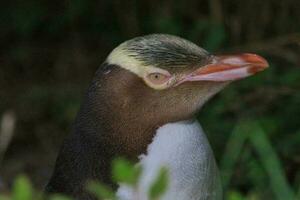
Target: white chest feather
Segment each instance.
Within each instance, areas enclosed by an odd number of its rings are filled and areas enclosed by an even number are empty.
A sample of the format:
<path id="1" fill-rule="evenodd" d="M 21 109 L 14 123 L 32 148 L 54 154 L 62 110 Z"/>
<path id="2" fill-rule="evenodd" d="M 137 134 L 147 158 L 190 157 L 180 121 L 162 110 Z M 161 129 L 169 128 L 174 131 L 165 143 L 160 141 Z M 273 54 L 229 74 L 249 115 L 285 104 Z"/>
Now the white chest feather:
<path id="1" fill-rule="evenodd" d="M 169 172 L 170 180 L 169 186 L 167 191 L 161 200 L 217 200 L 222 199 L 222 194 L 218 171 L 212 151 L 206 137 L 201 128 L 199 123 L 195 121 L 182 121 L 184 122 L 171 123 L 164 125 L 158 129 L 152 143 L 148 146 L 147 155 L 141 155 L 139 164 L 141 164 L 143 168 L 143 172 L 139 182 L 137 191 L 133 192 L 132 188 L 125 185 L 121 185 L 117 193 L 118 197 L 123 200 L 148 200 L 147 195 L 149 187 L 158 174 L 158 172 L 163 166 L 168 168 Z"/>

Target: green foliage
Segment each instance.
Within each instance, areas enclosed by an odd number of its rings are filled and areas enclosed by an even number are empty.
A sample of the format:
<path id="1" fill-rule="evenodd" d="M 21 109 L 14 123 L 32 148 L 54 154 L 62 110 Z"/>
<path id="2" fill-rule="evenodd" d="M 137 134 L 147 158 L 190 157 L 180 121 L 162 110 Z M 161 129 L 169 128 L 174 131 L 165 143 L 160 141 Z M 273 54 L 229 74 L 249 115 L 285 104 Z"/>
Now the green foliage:
<path id="1" fill-rule="evenodd" d="M 73 200 L 71 198 L 64 195 L 58 194 L 54 194 L 56 195 L 51 195 L 50 200 Z"/>
<path id="2" fill-rule="evenodd" d="M 93 182 L 88 183 L 87 188 L 88 191 L 93 194 L 99 199 L 109 199 L 113 200 L 116 199 L 115 195 L 111 188 L 98 182 L 91 181 Z"/>
<path id="3" fill-rule="evenodd" d="M 118 158 L 113 161 L 112 170 L 112 177 L 116 183 L 122 183 L 132 187 L 134 191 L 139 192 L 137 186 L 142 170 L 141 166 L 136 166 L 125 159 L 122 158 Z M 168 170 L 165 168 L 161 168 L 159 171 L 157 176 L 149 188 L 148 197 L 153 200 L 157 200 L 166 192 L 168 185 L 169 178 L 168 177 Z M 91 184 L 93 185 L 89 185 L 89 191 L 93 192 L 97 197 L 101 198 L 116 199 L 112 190 L 104 185 L 95 182 Z"/>
<path id="4" fill-rule="evenodd" d="M 169 180 L 168 175 L 168 170 L 165 168 L 161 168 L 156 178 L 153 182 L 149 189 L 149 196 L 151 200 L 156 200 L 163 195 L 166 191 L 168 187 Z"/>
<path id="5" fill-rule="evenodd" d="M 112 172 L 112 176 L 114 181 L 116 182 L 125 183 L 131 185 L 136 185 L 141 173 L 141 168 L 138 166 L 135 167 L 134 164 L 133 164 L 127 160 L 122 158 L 118 158 L 113 161 Z"/>
<path id="6" fill-rule="evenodd" d="M 27 177 L 23 176 L 19 176 L 16 180 L 13 187 L 12 200 L 32 200 L 33 198 L 34 192 L 33 194 L 33 189 L 30 182 Z"/>
<path id="7" fill-rule="evenodd" d="M 232 191 L 228 193 L 227 199 L 230 200 L 245 200 L 245 198 L 240 193 L 235 191 Z"/>
<path id="8" fill-rule="evenodd" d="M 179 20 L 173 17 L 166 17 L 158 16 L 154 21 L 155 24 L 153 25 L 157 32 L 173 34 L 177 35 L 181 35 L 180 34 L 182 31 L 181 27 L 182 27 Z"/>
<path id="9" fill-rule="evenodd" d="M 285 177 L 284 171 L 282 167 L 279 159 L 276 153 L 270 143 L 264 131 L 255 123 L 246 124 L 248 127 L 248 132 L 250 139 L 251 143 L 254 147 L 254 148 L 260 156 L 260 160 L 265 169 L 269 176 L 272 189 L 275 195 L 278 200 L 283 199 L 290 200 L 294 200 L 295 196 Z"/>
<path id="10" fill-rule="evenodd" d="M 226 189 L 231 178 L 239 157 L 245 147 L 246 141 L 250 141 L 249 142 L 255 152 L 258 154 L 260 163 L 268 175 L 270 185 L 276 199 L 280 200 L 284 199 L 291 200 L 295 199 L 295 195 L 292 189 L 288 183 L 285 176 L 284 171 L 282 167 L 279 159 L 276 153 L 270 143 L 264 131 L 257 122 L 253 121 L 248 121 L 242 120 L 236 127 L 231 136 L 226 149 L 222 162 L 221 167 L 221 171 L 223 175 L 223 183 Z M 253 175 L 254 181 L 263 188 L 263 185 L 258 183 L 263 183 L 258 175 L 261 174 L 260 171 L 256 171 Z M 228 199 L 239 199 L 240 194 L 236 193 L 228 193 Z M 254 170 L 258 170 L 260 169 L 257 162 L 253 159 L 252 162 L 253 164 L 250 173 Z"/>
<path id="11" fill-rule="evenodd" d="M 0 194 L 0 200 L 10 200 L 10 198 L 8 196 Z"/>
<path id="12" fill-rule="evenodd" d="M 207 34 L 203 44 L 203 47 L 209 51 L 215 51 L 219 49 L 225 41 L 226 37 L 225 27 L 221 24 L 217 24 L 213 23 L 208 27 L 207 28 Z"/>
<path id="13" fill-rule="evenodd" d="M 201 46 L 207 50 L 212 52 L 217 50 L 222 47 L 226 40 L 226 33 L 224 25 L 216 23 L 206 20 L 202 20 L 200 21 L 196 21 L 192 29 L 187 31 L 187 38 L 188 38 L 193 41 L 198 40 L 200 36 L 202 40 L 203 41 L 201 45 Z"/>
<path id="14" fill-rule="evenodd" d="M 222 174 L 222 182 L 225 189 L 225 190 L 228 188 L 230 179 L 231 178 L 235 168 L 235 166 L 237 162 L 239 157 L 242 152 L 247 136 L 248 135 L 244 134 L 241 126 L 244 125 L 241 123 L 236 126 L 228 140 L 227 143 L 226 149 L 221 161 L 221 165 L 220 167 Z"/>
<path id="15" fill-rule="evenodd" d="M 43 196 L 39 191 L 34 190 L 29 180 L 26 176 L 22 175 L 16 179 L 10 196 L 0 194 L 0 200 L 45 200 L 43 199 L 52 200 L 72 200 L 72 198 L 59 194 L 55 194 L 48 197 Z M 139 180 L 142 169 L 141 167 L 135 167 L 132 163 L 125 159 L 121 158 L 118 158 L 113 161 L 112 166 L 112 171 L 113 177 L 117 184 L 125 184 L 133 189 L 138 195 L 138 191 L 137 184 Z M 168 186 L 168 170 L 165 168 L 161 168 L 158 173 L 156 178 L 152 184 L 149 189 L 149 198 L 153 200 L 158 200 L 165 192 Z M 97 181 L 89 181 L 86 186 L 86 190 L 92 194 L 100 200 L 118 200 L 113 189 Z"/>

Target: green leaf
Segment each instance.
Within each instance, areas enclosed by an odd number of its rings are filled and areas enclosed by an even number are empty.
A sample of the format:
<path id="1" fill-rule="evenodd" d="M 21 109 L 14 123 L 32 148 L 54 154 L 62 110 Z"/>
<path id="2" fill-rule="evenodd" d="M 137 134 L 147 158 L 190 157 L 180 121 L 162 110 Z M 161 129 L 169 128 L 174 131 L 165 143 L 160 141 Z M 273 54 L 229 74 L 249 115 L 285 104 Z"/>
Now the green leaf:
<path id="1" fill-rule="evenodd" d="M 157 32 L 162 32 L 176 35 L 180 35 L 180 34 L 182 31 L 182 26 L 179 19 L 178 19 L 174 17 L 158 16 L 158 17 L 154 19 L 154 25 Z"/>
<path id="2" fill-rule="evenodd" d="M 205 48 L 206 49 L 210 51 L 214 51 L 219 48 L 220 48 L 223 43 L 224 42 L 226 38 L 226 34 L 224 26 L 221 24 L 216 24 L 212 23 L 209 30 L 206 38 L 203 45 Z"/>
<path id="3" fill-rule="evenodd" d="M 296 197 L 299 199 L 300 199 L 300 184 L 299 186 Z"/>
<path id="4" fill-rule="evenodd" d="M 169 181 L 168 170 L 165 168 L 161 168 L 159 172 L 157 177 L 152 184 L 149 189 L 149 195 L 150 199 L 154 200 L 157 199 L 163 195 L 167 189 Z"/>
<path id="5" fill-rule="evenodd" d="M 235 191 L 231 191 L 230 193 L 229 191 L 227 198 L 225 199 L 232 200 L 244 200 L 245 199 L 239 192 Z"/>
<path id="6" fill-rule="evenodd" d="M 3 196 L 5 195 L 0 194 L 0 200 L 9 200 L 11 199 L 7 196 Z"/>
<path id="7" fill-rule="evenodd" d="M 257 123 L 253 122 L 249 122 L 251 123 L 247 123 L 249 133 L 250 141 L 254 147 L 255 151 L 257 152 L 260 157 L 260 161 L 268 174 L 270 179 L 270 185 L 277 199 L 281 199 L 292 200 L 296 198 L 291 188 L 288 183 L 279 159 L 277 155 L 269 141 L 269 140 L 266 136 L 266 134 Z"/>
<path id="8" fill-rule="evenodd" d="M 240 155 L 247 138 L 247 134 L 245 132 L 245 128 L 243 124 L 244 123 L 239 123 L 234 129 L 226 145 L 226 147 L 225 152 L 221 161 L 221 164 L 222 180 L 225 190 L 228 186 L 231 178 L 234 171 L 235 166 L 238 161 Z"/>
<path id="9" fill-rule="evenodd" d="M 137 166 L 136 168 L 132 163 L 125 159 L 122 158 L 118 158 L 113 161 L 112 172 L 113 180 L 116 182 L 120 183 L 124 183 L 135 186 L 136 185 L 138 180 L 141 173 L 141 167 Z"/>
<path id="10" fill-rule="evenodd" d="M 59 194 L 55 194 L 51 196 L 50 199 L 51 200 L 73 200 L 71 198 L 64 195 Z"/>
<path id="11" fill-rule="evenodd" d="M 33 189 L 31 184 L 28 178 L 22 175 L 16 179 L 16 180 L 13 186 L 13 189 L 12 200 L 32 200 L 33 198 Z"/>
<path id="12" fill-rule="evenodd" d="M 107 185 L 100 184 L 102 183 L 91 181 L 93 182 L 89 182 L 87 186 L 87 190 L 91 193 L 95 195 L 97 198 L 102 199 L 116 199 L 115 195 L 112 189 L 106 186 Z"/>

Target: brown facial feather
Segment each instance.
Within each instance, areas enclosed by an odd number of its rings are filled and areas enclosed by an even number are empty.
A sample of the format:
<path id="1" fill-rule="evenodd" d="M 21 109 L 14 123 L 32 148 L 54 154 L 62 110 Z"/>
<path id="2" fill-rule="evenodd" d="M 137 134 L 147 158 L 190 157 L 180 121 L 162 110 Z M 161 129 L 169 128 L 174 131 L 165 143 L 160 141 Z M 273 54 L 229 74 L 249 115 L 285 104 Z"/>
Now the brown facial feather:
<path id="1" fill-rule="evenodd" d="M 111 124 L 111 130 L 107 130 L 113 139 L 109 142 L 114 142 L 116 146 L 119 146 L 120 154 L 133 158 L 137 158 L 137 156 L 145 152 L 148 145 L 151 141 L 157 128 L 167 123 L 189 119 L 197 112 L 207 99 L 224 87 L 225 83 L 203 82 L 188 82 L 181 85 L 163 90 L 155 90 L 146 85 L 141 78 L 132 73 L 117 66 L 111 66 L 110 73 L 101 75 L 103 84 L 97 91 L 96 101 L 98 101 L 102 110 L 101 113 L 105 115 L 105 124 Z"/>
<path id="2" fill-rule="evenodd" d="M 118 66 L 104 64 L 98 71 L 86 95 L 83 103 L 74 125 L 74 130 L 70 136 L 65 140 L 57 160 L 55 170 L 45 191 L 54 193 L 61 192 L 72 196 L 78 199 L 93 199 L 84 191 L 84 186 L 89 179 L 97 179 L 104 183 L 112 185 L 110 171 L 110 164 L 113 158 L 120 156 L 124 156 L 135 161 L 139 155 L 146 152 L 147 147 L 151 142 L 155 134 L 156 129 L 166 123 L 189 119 L 193 116 L 208 99 L 224 87 L 226 83 L 204 82 L 187 82 L 180 85 L 163 90 L 155 90 L 146 85 L 141 78 L 125 69 Z"/>

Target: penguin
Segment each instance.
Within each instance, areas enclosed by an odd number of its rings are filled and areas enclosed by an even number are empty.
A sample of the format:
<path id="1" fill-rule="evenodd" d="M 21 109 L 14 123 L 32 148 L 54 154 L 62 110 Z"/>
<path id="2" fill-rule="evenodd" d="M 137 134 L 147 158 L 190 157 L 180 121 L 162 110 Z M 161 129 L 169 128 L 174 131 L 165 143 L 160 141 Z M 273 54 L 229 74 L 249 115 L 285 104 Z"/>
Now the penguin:
<path id="1" fill-rule="evenodd" d="M 71 196 L 79 200 L 94 200 L 94 197 L 86 192 L 85 185 L 88 180 L 98 180 L 115 188 L 118 197 L 123 200 L 133 200 L 134 192 L 127 186 L 122 184 L 118 186 L 112 183 L 110 171 L 111 161 L 116 157 L 124 157 L 142 166 L 143 170 L 138 185 L 140 193 L 139 200 L 147 200 L 146 191 L 161 167 L 166 167 L 169 172 L 169 188 L 160 200 L 213 200 L 222 199 L 222 190 L 218 168 L 211 148 L 205 134 L 195 116 L 207 101 L 231 82 L 248 77 L 266 69 L 269 63 L 263 58 L 255 54 L 244 53 L 233 55 L 213 55 L 190 41 L 176 36 L 165 34 L 153 34 L 134 38 L 124 42 L 115 48 L 109 55 L 97 71 L 85 95 L 71 132 L 64 141 L 58 156 L 53 174 L 46 188 L 47 193 L 63 193 Z"/>

